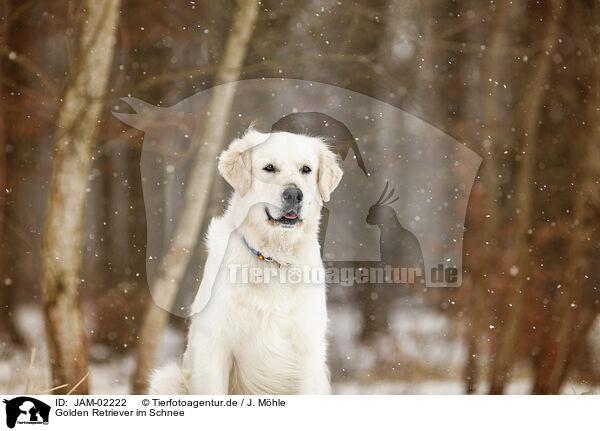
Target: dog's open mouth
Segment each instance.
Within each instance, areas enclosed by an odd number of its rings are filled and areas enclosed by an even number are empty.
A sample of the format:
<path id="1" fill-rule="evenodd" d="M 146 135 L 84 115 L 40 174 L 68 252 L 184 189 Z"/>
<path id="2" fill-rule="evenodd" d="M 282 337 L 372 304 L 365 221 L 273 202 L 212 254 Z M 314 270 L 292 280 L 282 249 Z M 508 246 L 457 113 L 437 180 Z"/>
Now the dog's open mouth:
<path id="1" fill-rule="evenodd" d="M 279 224 L 285 227 L 290 227 L 295 225 L 301 222 L 301 220 L 298 215 L 296 211 L 290 211 L 284 214 L 279 218 L 272 217 L 267 207 L 265 210 L 269 222 Z"/>

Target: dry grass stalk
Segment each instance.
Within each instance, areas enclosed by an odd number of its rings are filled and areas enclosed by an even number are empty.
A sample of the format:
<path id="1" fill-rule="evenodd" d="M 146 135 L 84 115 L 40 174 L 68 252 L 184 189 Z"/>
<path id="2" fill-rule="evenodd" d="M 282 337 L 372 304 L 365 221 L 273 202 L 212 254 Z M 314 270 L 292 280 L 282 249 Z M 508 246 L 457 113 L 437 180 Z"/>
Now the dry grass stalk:
<path id="1" fill-rule="evenodd" d="M 85 380 L 89 375 L 89 370 L 71 389 L 66 395 L 71 395 Z"/>
<path id="2" fill-rule="evenodd" d="M 31 351 L 30 362 L 28 375 L 26 384 L 25 393 L 25 394 L 29 394 L 29 390 L 31 381 L 32 374 L 35 361 L 36 352 L 36 348 L 34 346 Z"/>
<path id="3" fill-rule="evenodd" d="M 42 391 L 34 392 L 34 395 L 39 395 L 49 393 L 54 391 L 55 390 L 63 388 L 69 385 L 67 384 L 61 384 L 63 385 L 56 386 L 52 388 L 48 389 Z"/>

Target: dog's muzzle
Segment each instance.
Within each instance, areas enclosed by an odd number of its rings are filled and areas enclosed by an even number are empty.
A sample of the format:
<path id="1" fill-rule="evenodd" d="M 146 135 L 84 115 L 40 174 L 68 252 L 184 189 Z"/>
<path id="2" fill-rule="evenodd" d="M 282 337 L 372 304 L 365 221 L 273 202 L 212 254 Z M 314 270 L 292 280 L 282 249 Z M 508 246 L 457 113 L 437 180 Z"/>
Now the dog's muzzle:
<path id="1" fill-rule="evenodd" d="M 285 188 L 282 194 L 281 216 L 277 219 L 272 216 L 267 208 L 266 211 L 269 221 L 277 223 L 281 225 L 291 227 L 302 221 L 299 216 L 303 198 L 303 191 L 294 185 Z"/>

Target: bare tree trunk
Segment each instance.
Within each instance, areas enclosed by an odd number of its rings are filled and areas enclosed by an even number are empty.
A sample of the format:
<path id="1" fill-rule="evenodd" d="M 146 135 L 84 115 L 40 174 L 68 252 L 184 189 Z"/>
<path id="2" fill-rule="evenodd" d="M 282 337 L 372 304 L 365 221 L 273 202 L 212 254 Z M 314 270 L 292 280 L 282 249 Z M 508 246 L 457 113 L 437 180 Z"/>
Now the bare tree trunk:
<path id="1" fill-rule="evenodd" d="M 17 328 L 14 319 L 14 311 L 12 308 L 14 301 L 14 287 L 12 283 L 6 275 L 6 264 L 5 239 L 4 232 L 6 212 L 6 204 L 8 185 L 6 151 L 6 128 L 3 105 L 4 104 L 0 103 L 0 332 L 4 332 L 8 334 L 8 338 L 13 345 L 23 347 L 24 341 Z M 8 49 L 8 41 L 10 30 L 11 3 L 9 0 L 5 0 L 1 12 L 4 19 L 0 36 L 2 46 Z M 3 58 L 0 58 L 0 98 L 3 94 L 3 83 L 4 77 L 3 62 Z"/>
<path id="2" fill-rule="evenodd" d="M 79 292 L 81 257 L 81 240 L 87 181 L 91 162 L 91 151 L 102 109 L 113 56 L 120 0 L 97 1 L 85 0 L 83 9 L 85 16 L 80 33 L 79 54 L 72 77 L 65 90 L 59 111 L 54 146 L 52 172 L 48 201 L 42 257 L 41 288 L 47 339 L 50 357 L 53 385 L 69 384 L 74 385 L 87 373 L 88 363 L 84 329 L 79 303 Z M 79 394 L 88 393 L 88 384 L 85 380 L 75 391 Z M 70 391 L 68 386 L 60 392 Z"/>
<path id="3" fill-rule="evenodd" d="M 389 320 L 394 308 L 394 298 L 404 291 L 400 286 L 390 290 L 390 286 L 373 282 L 359 285 L 355 291 L 354 299 L 357 303 L 362 319 L 359 341 L 371 349 L 376 349 L 387 343 L 391 335 Z M 377 61 L 384 64 L 390 59 L 394 44 L 401 38 L 400 34 L 406 31 L 407 22 L 413 22 L 415 15 L 419 13 L 419 5 L 413 0 L 390 0 L 386 2 L 373 2 L 371 6 L 373 13 L 381 13 L 383 17 L 384 28 L 382 34 L 381 41 L 371 40 L 371 44 L 361 47 L 377 53 Z M 379 83 L 373 82 L 374 86 L 372 90 L 383 100 L 389 96 L 390 90 L 389 85 L 382 88 L 378 88 Z M 386 138 L 375 140 L 376 145 L 386 146 Z M 361 17 L 356 17 L 350 26 L 357 25 Z M 382 252 L 380 256 L 382 261 L 391 256 L 384 256 Z M 349 40 L 341 49 L 348 49 Z M 399 66 L 391 61 L 390 67 Z M 304 36 L 310 38 L 309 33 Z M 385 262 L 392 265 L 394 262 Z M 377 351 L 376 356 L 381 353 Z M 385 125 L 381 128 L 385 130 Z M 383 121 L 391 121 L 387 119 Z"/>
<path id="4" fill-rule="evenodd" d="M 583 150 L 577 159 L 582 167 L 575 197 L 571 230 L 567 251 L 567 264 L 561 290 L 554 298 L 552 323 L 545 346 L 532 392 L 538 394 L 554 394 L 559 393 L 570 364 L 569 358 L 581 348 L 578 343 L 585 344 L 585 336 L 593 321 L 593 315 L 586 317 L 582 310 L 590 305 L 584 303 L 583 298 L 585 285 L 590 282 L 584 276 L 589 272 L 590 237 L 596 225 L 596 218 L 589 218 L 589 202 L 598 200 L 597 179 L 600 173 L 598 143 L 600 136 L 600 118 L 598 118 L 597 108 L 600 103 L 600 67 L 596 67 L 595 84 L 593 88 L 594 96 L 588 102 L 588 122 L 591 126 L 590 133 L 583 135 Z"/>
<path id="5" fill-rule="evenodd" d="M 552 393 L 560 393 L 562 387 L 568 375 L 571 368 L 580 365 L 587 346 L 587 340 L 598 314 L 598 307 L 593 307 L 592 309 L 588 309 L 581 313 L 577 322 L 577 324 L 572 336 L 571 348 L 569 350 L 565 365 L 562 369 L 562 372 L 559 381 L 555 383 L 557 388 Z"/>
<path id="6" fill-rule="evenodd" d="M 577 193 L 575 202 L 573 228 L 568 247 L 568 261 L 562 295 L 556 295 L 557 299 L 555 306 L 555 315 L 561 316 L 561 322 L 556 331 L 550 331 L 550 334 L 555 334 L 556 349 L 555 354 L 546 356 L 552 361 L 546 383 L 546 393 L 557 393 L 560 389 L 563 371 L 566 367 L 567 359 L 572 342 L 571 335 L 573 337 L 580 306 L 582 307 L 581 300 L 585 281 L 583 277 L 585 273 L 584 266 L 587 261 L 584 254 L 587 236 L 585 222 L 586 204 L 590 189 L 594 188 L 593 181 L 589 185 L 590 175 L 590 163 L 592 159 L 589 154 L 590 139 L 588 145 L 588 155 L 584 157 L 583 162 L 585 167 L 582 176 L 582 189 Z M 595 139 L 593 144 L 597 143 L 598 134 L 593 134 Z"/>
<path id="7" fill-rule="evenodd" d="M 550 74 L 552 54 L 557 43 L 564 6 L 562 0 L 552 0 L 548 18 L 547 28 L 541 53 L 537 56 L 536 67 L 531 80 L 531 86 L 524 99 L 522 132 L 524 139 L 520 152 L 520 169 L 518 173 L 515 196 L 516 200 L 516 233 L 517 265 L 518 273 L 514 283 L 509 285 L 508 304 L 501 329 L 497 351 L 493 354 L 490 394 L 499 394 L 503 392 L 512 367 L 517 335 L 523 315 L 526 289 L 530 266 L 530 242 L 529 231 L 531 227 L 534 184 L 533 177 L 539 132 L 539 121 L 546 87 Z"/>
<path id="8" fill-rule="evenodd" d="M 498 134 L 498 121 L 500 101 L 497 86 L 502 70 L 502 51 L 505 43 L 506 25 L 508 14 L 508 0 L 497 0 L 496 8 L 490 43 L 482 78 L 483 126 L 483 139 L 481 148 L 484 160 L 482 166 L 482 180 L 485 196 L 485 213 L 490 216 L 483 219 L 483 243 L 486 247 L 479 273 L 472 282 L 466 313 L 469 321 L 466 329 L 467 353 L 464 372 L 466 391 L 469 395 L 475 391 L 478 381 L 478 360 L 479 346 L 478 339 L 483 329 L 481 312 L 485 302 L 485 296 L 481 293 L 485 287 L 484 283 L 492 281 L 497 273 L 493 250 L 498 247 L 499 229 L 501 214 L 499 200 L 498 169 L 496 156 L 498 152 L 496 138 Z"/>
<path id="9" fill-rule="evenodd" d="M 486 256 L 486 263 L 483 271 L 493 270 L 493 265 L 491 252 L 497 244 L 500 212 L 498 177 L 498 167 L 496 161 L 498 152 L 496 139 L 498 135 L 499 100 L 500 94 L 498 90 L 498 84 L 502 70 L 502 54 L 506 39 L 506 25 L 509 9 L 508 4 L 509 0 L 497 0 L 496 5 L 496 14 L 493 26 L 490 47 L 482 81 L 482 89 L 484 93 L 483 116 L 483 136 L 482 147 L 484 160 L 482 166 L 482 173 L 485 190 L 487 213 L 491 216 L 485 219 L 484 232 L 484 241 L 487 245 Z"/>
<path id="10" fill-rule="evenodd" d="M 176 229 L 173 242 L 167 251 L 160 266 L 159 273 L 152 287 L 153 299 L 149 304 L 141 328 L 137 352 L 137 365 L 133 385 L 133 393 L 147 393 L 149 373 L 154 366 L 156 353 L 160 336 L 168 320 L 169 313 L 160 306 L 168 309 L 173 303 L 193 250 L 197 245 L 215 175 L 214 162 L 220 151 L 226 125 L 226 118 L 230 111 L 235 89 L 233 85 L 214 88 L 209 108 L 211 115 L 207 117 L 206 124 L 199 124 L 193 136 L 193 145 L 198 149 L 195 157 L 193 170 L 186 190 L 185 202 L 181 217 Z M 237 7 L 234 13 L 231 33 L 227 41 L 219 68 L 216 75 L 215 85 L 236 81 L 239 77 L 245 56 L 248 43 L 251 37 L 258 12 L 258 0 L 238 0 Z"/>
<path id="11" fill-rule="evenodd" d="M 583 158 L 584 170 L 581 175 L 581 188 L 576 195 L 573 216 L 573 225 L 568 247 L 568 261 L 563 284 L 560 293 L 556 295 L 553 310 L 554 321 L 548 335 L 549 339 L 546 343 L 546 348 L 542 356 L 538 374 L 532 392 L 538 394 L 554 394 L 559 392 L 566 371 L 569 354 L 572 348 L 576 348 L 575 338 L 580 310 L 584 305 L 581 301 L 585 282 L 584 274 L 587 261 L 585 257 L 586 244 L 589 231 L 585 225 L 585 215 L 588 197 L 594 186 L 590 181 L 591 162 L 592 158 L 588 155 Z M 597 144 L 598 134 L 592 134 L 594 138 L 593 144 Z M 587 153 L 593 139 L 589 139 L 587 146 Z"/>

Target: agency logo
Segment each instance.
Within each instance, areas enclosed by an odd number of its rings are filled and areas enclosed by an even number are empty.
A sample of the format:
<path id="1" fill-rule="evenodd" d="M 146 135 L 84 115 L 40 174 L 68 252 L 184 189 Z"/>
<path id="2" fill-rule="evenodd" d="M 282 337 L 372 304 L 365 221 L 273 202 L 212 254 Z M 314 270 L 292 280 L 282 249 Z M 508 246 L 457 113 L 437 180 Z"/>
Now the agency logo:
<path id="1" fill-rule="evenodd" d="M 334 194 L 321 202 L 304 199 L 303 207 L 320 206 L 319 240 L 322 260 L 328 269 L 341 274 L 352 273 L 355 281 L 363 276 L 363 269 L 378 274 L 388 266 L 398 271 L 415 269 L 415 283 L 401 282 L 407 286 L 456 287 L 462 284 L 462 249 L 465 217 L 471 189 L 482 158 L 467 147 L 425 121 L 384 102 L 343 88 L 310 81 L 265 78 L 227 83 L 200 92 L 170 107 L 157 107 L 131 97 L 123 99 L 136 113 L 114 112 L 117 118 L 145 133 L 140 164 L 147 224 L 146 268 L 151 294 L 159 307 L 183 317 L 201 310 L 212 294 L 213 281 L 203 279 L 204 257 L 196 231 L 212 210 L 224 205 L 228 198 L 228 185 L 215 175 L 219 153 L 235 141 L 243 148 L 236 157 L 235 171 L 249 184 L 256 184 L 252 208 L 271 208 L 286 215 L 275 203 L 280 202 L 276 184 L 263 175 L 263 170 L 252 169 L 252 159 L 260 145 L 268 145 L 272 134 L 283 132 L 322 138 L 339 161 L 343 174 Z M 250 251 L 268 261 L 281 262 L 253 242 Z M 202 299 L 195 303 L 200 308 L 193 311 L 189 308 L 200 286 Z M 173 301 L 161 292 L 172 291 L 171 286 L 177 286 L 177 298 Z M 271 223 L 272 214 L 265 211 L 264 223 Z M 322 168 L 313 166 L 317 176 Z M 231 235 L 239 227 L 231 225 Z M 244 219 L 244 214 L 238 214 L 238 222 Z"/>
<path id="2" fill-rule="evenodd" d="M 26 424 L 30 425 L 41 424 L 47 425 L 48 424 L 51 407 L 48 405 L 34 398 L 24 396 L 22 397 L 17 397 L 10 400 L 4 400 L 6 413 L 6 424 L 10 429 L 14 428 L 16 424 Z"/>

